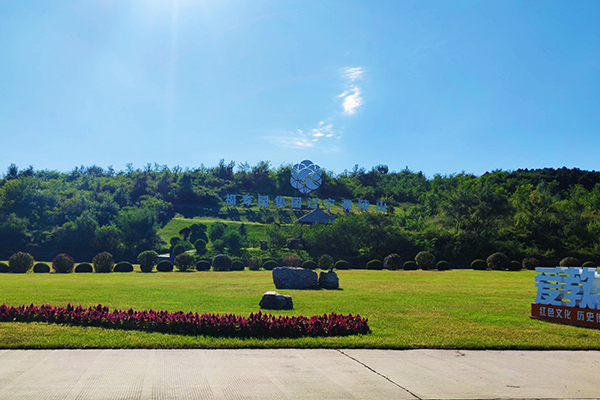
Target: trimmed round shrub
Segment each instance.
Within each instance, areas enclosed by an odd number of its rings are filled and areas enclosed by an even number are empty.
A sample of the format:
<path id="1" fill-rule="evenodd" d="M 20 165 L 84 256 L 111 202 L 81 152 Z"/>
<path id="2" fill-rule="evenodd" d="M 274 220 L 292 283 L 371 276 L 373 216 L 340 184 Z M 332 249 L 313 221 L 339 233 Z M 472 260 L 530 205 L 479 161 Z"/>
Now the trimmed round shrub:
<path id="1" fill-rule="evenodd" d="M 535 268 L 539 267 L 539 262 L 537 258 L 531 257 L 527 257 L 523 259 L 522 264 L 522 268 L 524 269 L 531 270 L 535 270 Z"/>
<path id="2" fill-rule="evenodd" d="M 0 263 L 0 273 L 6 273 L 10 272 L 9 266 L 5 263 Z"/>
<path id="3" fill-rule="evenodd" d="M 185 246 L 181 244 L 177 244 L 173 249 L 172 256 L 176 256 L 175 257 L 185 252 Z"/>
<path id="4" fill-rule="evenodd" d="M 74 262 L 73 258 L 69 255 L 65 253 L 61 253 L 56 256 L 52 261 L 52 269 L 57 273 L 69 273 L 73 272 L 74 266 Z"/>
<path id="5" fill-rule="evenodd" d="M 302 263 L 302 268 L 307 269 L 314 270 L 319 266 L 314 261 L 310 260 L 307 260 Z"/>
<path id="6" fill-rule="evenodd" d="M 120 272 L 124 273 L 129 272 L 133 272 L 133 265 L 130 263 L 126 261 L 122 261 L 122 262 L 117 263 L 114 268 L 114 272 Z"/>
<path id="7" fill-rule="evenodd" d="M 196 270 L 199 271 L 209 271 L 211 267 L 211 263 L 209 261 L 203 260 L 201 260 L 196 263 Z"/>
<path id="8" fill-rule="evenodd" d="M 402 257 L 395 253 L 392 253 L 385 257 L 384 260 L 383 264 L 386 269 L 391 270 L 397 270 L 401 269 L 403 265 L 403 262 Z"/>
<path id="9" fill-rule="evenodd" d="M 194 255 L 189 253 L 183 253 L 176 256 L 174 262 L 175 266 L 179 269 L 180 272 L 184 272 L 188 270 L 189 269 L 193 269 L 196 263 L 196 259 Z"/>
<path id="10" fill-rule="evenodd" d="M 439 271 L 446 271 L 450 269 L 450 265 L 447 261 L 443 260 L 439 260 L 441 261 L 437 262 L 436 267 L 438 270 Z"/>
<path id="11" fill-rule="evenodd" d="M 212 261 L 213 270 L 216 271 L 229 271 L 231 270 L 232 262 L 231 258 L 229 256 L 222 254 L 218 254 L 220 255 L 215 256 Z"/>
<path id="12" fill-rule="evenodd" d="M 254 271 L 259 271 L 262 266 L 262 259 L 259 257 L 254 256 L 253 258 L 252 256 L 248 262 L 248 266 L 249 270 Z"/>
<path id="13" fill-rule="evenodd" d="M 239 260 L 234 260 L 232 261 L 231 270 L 234 271 L 243 271 L 245 268 L 243 261 Z"/>
<path id="14" fill-rule="evenodd" d="M 577 258 L 573 257 L 565 257 L 560 261 L 559 266 L 564 267 L 577 267 L 581 266 L 581 264 L 579 260 Z"/>
<path id="15" fill-rule="evenodd" d="M 212 242 L 214 250 L 221 252 L 224 251 L 226 244 L 224 240 L 222 239 L 217 239 Z"/>
<path id="16" fill-rule="evenodd" d="M 596 263 L 595 263 L 591 261 L 587 261 L 583 263 L 582 267 L 587 268 L 595 268 L 597 267 Z"/>
<path id="17" fill-rule="evenodd" d="M 403 269 L 408 271 L 412 270 L 416 270 L 418 269 L 418 265 L 413 261 L 406 261 L 403 265 Z"/>
<path id="18" fill-rule="evenodd" d="M 15 273 L 25 273 L 32 269 L 34 263 L 34 259 L 29 253 L 21 252 L 17 252 L 10 257 L 9 262 L 9 266 L 10 272 Z"/>
<path id="19" fill-rule="evenodd" d="M 263 263 L 263 268 L 266 270 L 272 270 L 275 268 L 279 267 L 279 265 L 277 261 L 273 260 L 267 260 L 267 261 Z"/>
<path id="20" fill-rule="evenodd" d="M 324 254 L 319 257 L 318 262 L 318 267 L 323 270 L 325 270 L 333 268 L 334 264 L 334 260 L 331 256 L 327 254 Z"/>
<path id="21" fill-rule="evenodd" d="M 471 265 L 470 265 L 473 270 L 479 270 L 484 271 L 488 269 L 488 265 L 487 264 L 484 260 L 480 259 L 477 259 L 472 261 Z"/>
<path id="22" fill-rule="evenodd" d="M 92 263 L 94 268 L 94 272 L 99 273 L 111 273 L 114 267 L 113 255 L 107 252 L 103 252 L 98 254 L 93 258 Z"/>
<path id="23" fill-rule="evenodd" d="M 510 261 L 508 268 L 509 271 L 518 271 L 522 270 L 522 263 L 521 263 L 517 261 Z"/>
<path id="24" fill-rule="evenodd" d="M 93 271 L 93 266 L 89 263 L 81 263 L 77 265 L 74 270 L 75 273 L 92 273 Z"/>
<path id="25" fill-rule="evenodd" d="M 168 260 L 162 260 L 157 264 L 156 268 L 158 272 L 169 272 L 173 271 L 173 267 L 174 267 L 172 262 Z"/>
<path id="26" fill-rule="evenodd" d="M 291 267 L 297 267 L 299 266 L 301 262 L 300 258 L 296 255 L 287 255 L 289 256 L 285 256 L 283 260 L 284 266 Z"/>
<path id="27" fill-rule="evenodd" d="M 342 270 L 346 270 L 350 269 L 350 265 L 347 261 L 343 260 L 339 260 L 335 263 L 334 267 L 335 269 Z"/>
<path id="28" fill-rule="evenodd" d="M 493 270 L 507 270 L 510 262 L 508 258 L 504 253 L 500 252 L 496 252 L 491 255 L 487 258 L 486 262 L 489 268 Z"/>
<path id="29" fill-rule="evenodd" d="M 416 255 L 415 260 L 415 261 L 419 268 L 423 270 L 427 270 L 431 268 L 435 265 L 435 257 L 431 252 L 427 251 L 421 251 Z"/>
<path id="30" fill-rule="evenodd" d="M 371 270 L 382 270 L 383 268 L 383 264 L 380 260 L 374 259 L 367 262 L 366 267 L 366 269 Z"/>
<path id="31" fill-rule="evenodd" d="M 143 252 L 138 255 L 137 260 L 140 266 L 140 270 L 143 272 L 152 272 L 153 269 L 158 259 L 158 255 L 156 251 L 149 250 Z"/>
<path id="32" fill-rule="evenodd" d="M 48 264 L 39 262 L 41 263 L 36 263 L 33 268 L 33 272 L 36 273 L 48 273 L 50 272 L 50 268 Z"/>
<path id="33" fill-rule="evenodd" d="M 194 242 L 194 246 L 196 250 L 196 254 L 198 255 L 202 255 L 206 253 L 207 250 L 206 249 L 207 242 L 206 241 L 202 239 L 199 239 Z"/>

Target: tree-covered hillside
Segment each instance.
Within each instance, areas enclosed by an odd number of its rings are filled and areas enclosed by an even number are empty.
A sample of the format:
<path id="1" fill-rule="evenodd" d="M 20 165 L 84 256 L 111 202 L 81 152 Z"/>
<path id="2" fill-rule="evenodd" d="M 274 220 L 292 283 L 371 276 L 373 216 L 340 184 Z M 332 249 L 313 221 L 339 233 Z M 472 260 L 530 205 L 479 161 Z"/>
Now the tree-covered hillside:
<path id="1" fill-rule="evenodd" d="M 392 172 L 383 164 L 368 170 L 358 167 L 338 174 L 324 172 L 322 185 L 309 196 L 321 208 L 327 208 L 326 199 L 334 203 L 330 211 L 338 218 L 333 224 L 302 227 L 294 226 L 296 219 L 308 211 L 308 200 L 303 198 L 301 209 L 291 209 L 290 197 L 303 197 L 290 185 L 291 165 L 272 168 L 267 161 L 254 165 L 221 162 L 216 167 L 189 169 L 148 164 L 145 168 L 120 171 L 93 166 L 76 168 L 70 172 L 24 169 L 11 165 L 0 181 L 0 259 L 5 259 L 16 251 L 27 251 L 42 259 L 49 259 L 64 251 L 81 260 L 88 260 L 99 251 L 108 251 L 121 258 L 134 259 L 143 249 L 165 250 L 172 246 L 159 238 L 157 232 L 175 216 L 239 220 L 240 212 L 247 221 L 264 224 L 264 240 L 271 241 L 279 235 L 278 245 L 285 245 L 287 237 L 301 236 L 304 249 L 314 258 L 326 253 L 338 258 L 381 259 L 392 252 L 411 260 L 420 250 L 431 250 L 440 259 L 455 261 L 482 258 L 496 251 L 502 251 L 514 258 L 532 256 L 557 258 L 571 254 L 594 259 L 600 259 L 600 173 L 567 168 L 489 172 L 479 177 L 464 173 L 430 178 L 408 170 Z M 258 233 L 254 232 L 251 239 L 241 236 L 241 247 L 258 247 Z M 268 196 L 268 207 L 257 207 L 258 196 Z M 344 210 L 339 206 L 344 199 L 354 203 L 351 211 Z M 286 207 L 276 207 L 273 200 L 279 196 L 285 197 Z M 359 200 L 368 200 L 370 211 L 358 210 Z M 236 194 L 236 206 L 226 204 L 227 194 Z M 253 204 L 243 205 L 242 195 L 252 196 Z M 376 203 L 387 204 L 386 212 L 375 211 Z M 229 250 L 229 245 L 218 243 L 224 252 Z"/>

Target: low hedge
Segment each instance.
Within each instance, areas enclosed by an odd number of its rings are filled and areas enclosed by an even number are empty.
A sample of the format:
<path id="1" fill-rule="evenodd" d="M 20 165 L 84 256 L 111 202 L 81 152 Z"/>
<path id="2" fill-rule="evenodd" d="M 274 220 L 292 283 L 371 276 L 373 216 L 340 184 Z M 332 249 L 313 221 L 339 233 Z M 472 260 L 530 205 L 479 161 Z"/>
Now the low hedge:
<path id="1" fill-rule="evenodd" d="M 9 266 L 5 263 L 0 263 L 0 273 L 9 273 L 10 271 Z"/>
<path id="2" fill-rule="evenodd" d="M 169 272 L 173 271 L 174 265 L 168 260 L 162 260 L 157 264 L 156 269 L 159 272 Z"/>
<path id="3" fill-rule="evenodd" d="M 92 273 L 93 271 L 93 267 L 91 264 L 87 263 L 81 263 L 77 265 L 74 270 L 75 273 Z"/>
<path id="4" fill-rule="evenodd" d="M 317 263 L 311 260 L 307 260 L 303 262 L 301 266 L 305 269 L 314 270 L 318 267 Z"/>
<path id="5" fill-rule="evenodd" d="M 334 268 L 340 270 L 346 270 L 350 269 L 350 265 L 347 261 L 343 260 L 339 260 L 334 264 Z"/>
<path id="6" fill-rule="evenodd" d="M 488 265 L 487 265 L 486 261 L 485 261 L 481 259 L 475 259 L 477 260 L 473 260 L 470 265 L 473 270 L 479 270 L 484 271 L 488 269 Z"/>
<path id="7" fill-rule="evenodd" d="M 263 263 L 263 268 L 266 270 L 272 270 L 275 268 L 279 267 L 279 265 L 277 261 L 273 260 L 267 260 L 267 261 Z"/>
<path id="8" fill-rule="evenodd" d="M 196 270 L 199 271 L 209 271 L 211 267 L 211 263 L 209 261 L 203 260 L 201 260 L 196 263 Z"/>
<path id="9" fill-rule="evenodd" d="M 48 264 L 40 262 L 41 263 L 36 263 L 33 268 L 33 272 L 36 273 L 48 273 L 50 272 L 50 268 Z"/>
<path id="10" fill-rule="evenodd" d="M 218 337 L 262 338 L 343 336 L 369 333 L 368 320 L 357 315 L 342 315 L 334 313 L 310 317 L 300 316 L 274 316 L 270 314 L 252 313 L 247 318 L 231 314 L 223 315 L 174 312 L 148 310 L 138 311 L 131 309 L 126 311 L 116 309 L 112 311 L 100 304 L 86 309 L 81 306 L 76 307 L 69 304 L 66 308 L 47 305 L 38 306 L 32 305 L 26 306 L 10 307 L 3 304 L 0 308 L 0 322 L 40 322 L 66 324 L 77 326 L 92 326 L 112 329 L 135 330 L 187 335 L 204 335 Z"/>
<path id="11" fill-rule="evenodd" d="M 383 268 L 383 264 L 380 260 L 374 259 L 367 262 L 366 267 L 366 269 L 371 270 L 382 270 Z"/>
<path id="12" fill-rule="evenodd" d="M 509 271 L 518 271 L 522 270 L 522 263 L 521 263 L 517 261 L 510 261 L 508 268 Z"/>
<path id="13" fill-rule="evenodd" d="M 240 260 L 237 259 L 232 261 L 231 268 L 232 271 L 243 271 L 245 268 L 244 262 L 241 260 Z"/>
<path id="14" fill-rule="evenodd" d="M 438 271 L 446 271 L 450 269 L 450 265 L 447 261 L 443 260 L 439 260 L 441 261 L 437 262 L 436 267 Z"/>
<path id="15" fill-rule="evenodd" d="M 116 264 L 113 271 L 116 272 L 126 273 L 129 272 L 133 272 L 134 269 L 132 264 L 128 262 L 124 261 L 123 261 Z"/>
<path id="16" fill-rule="evenodd" d="M 418 269 L 418 265 L 413 261 L 406 261 L 403 265 L 403 269 L 407 271 L 416 270 Z"/>

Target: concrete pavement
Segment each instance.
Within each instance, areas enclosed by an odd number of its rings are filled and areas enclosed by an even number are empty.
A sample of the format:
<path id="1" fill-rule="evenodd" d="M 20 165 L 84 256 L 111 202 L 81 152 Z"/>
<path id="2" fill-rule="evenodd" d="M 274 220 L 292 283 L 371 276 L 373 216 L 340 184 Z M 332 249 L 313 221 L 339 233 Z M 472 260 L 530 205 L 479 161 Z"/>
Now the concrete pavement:
<path id="1" fill-rule="evenodd" d="M 265 399 L 557 399 L 600 399 L 600 351 L 568 352 L 515 351 L 369 350 L 271 349 L 267 350 L 0 350 L 0 399 Z"/>

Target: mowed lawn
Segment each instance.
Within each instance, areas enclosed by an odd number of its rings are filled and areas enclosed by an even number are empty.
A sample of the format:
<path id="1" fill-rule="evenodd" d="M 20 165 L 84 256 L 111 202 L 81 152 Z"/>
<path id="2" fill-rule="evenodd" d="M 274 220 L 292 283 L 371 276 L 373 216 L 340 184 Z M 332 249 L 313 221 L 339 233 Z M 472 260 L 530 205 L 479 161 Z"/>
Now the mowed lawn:
<path id="1" fill-rule="evenodd" d="M 341 290 L 327 291 L 279 290 L 293 297 L 294 310 L 271 312 L 277 314 L 312 316 L 325 313 L 359 314 L 369 319 L 371 334 L 361 336 L 288 339 L 236 339 L 187 336 L 39 323 L 0 323 L 0 348 L 258 348 L 271 347 L 379 348 L 520 349 L 600 349 L 600 331 L 530 320 L 530 305 L 535 298 L 534 271 L 508 272 L 462 270 L 444 271 L 376 271 L 352 270 L 339 272 Z M 15 305 L 30 304 L 63 306 L 67 304 L 90 306 L 100 303 L 111 308 L 143 310 L 147 309 L 209 313 L 232 313 L 243 315 L 259 311 L 258 302 L 265 291 L 274 289 L 270 271 L 246 271 L 240 272 L 143 273 L 81 274 L 0 274 L 0 304 Z"/>

